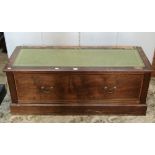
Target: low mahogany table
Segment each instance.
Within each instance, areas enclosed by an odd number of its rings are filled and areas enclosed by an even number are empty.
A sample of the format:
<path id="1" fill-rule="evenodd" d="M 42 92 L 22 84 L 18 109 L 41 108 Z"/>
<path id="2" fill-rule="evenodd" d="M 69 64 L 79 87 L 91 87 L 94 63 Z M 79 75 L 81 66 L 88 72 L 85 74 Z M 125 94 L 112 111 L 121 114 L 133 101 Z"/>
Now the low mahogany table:
<path id="1" fill-rule="evenodd" d="M 78 115 L 80 114 L 84 115 L 91 114 L 114 114 L 137 115 L 145 115 L 147 107 L 146 100 L 151 73 L 151 66 L 141 47 L 17 47 L 13 53 L 9 61 L 4 70 L 6 73 L 10 90 L 12 102 L 11 107 L 11 114 L 59 114 L 63 115 L 70 114 Z"/>

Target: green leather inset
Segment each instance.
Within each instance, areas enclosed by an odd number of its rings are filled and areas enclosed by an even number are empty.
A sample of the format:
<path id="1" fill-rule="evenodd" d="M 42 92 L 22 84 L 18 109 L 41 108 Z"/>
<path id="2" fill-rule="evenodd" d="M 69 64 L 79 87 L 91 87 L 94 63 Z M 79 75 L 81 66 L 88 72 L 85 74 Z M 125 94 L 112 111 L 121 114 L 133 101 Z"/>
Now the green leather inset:
<path id="1" fill-rule="evenodd" d="M 137 50 L 135 49 L 40 49 L 35 49 L 31 48 L 33 49 L 21 49 L 13 65 L 14 66 L 35 66 L 33 67 L 40 66 L 66 66 L 73 67 L 71 66 L 82 67 L 144 67 L 144 64 Z"/>

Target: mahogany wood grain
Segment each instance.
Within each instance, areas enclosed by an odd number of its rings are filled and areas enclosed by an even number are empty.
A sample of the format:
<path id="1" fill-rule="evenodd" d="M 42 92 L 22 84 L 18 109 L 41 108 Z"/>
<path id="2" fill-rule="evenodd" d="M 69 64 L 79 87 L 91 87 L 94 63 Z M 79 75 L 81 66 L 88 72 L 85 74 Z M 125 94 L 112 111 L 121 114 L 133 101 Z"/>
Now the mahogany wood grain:
<path id="1" fill-rule="evenodd" d="M 97 105 L 89 105 L 91 104 L 83 105 L 84 104 L 76 105 L 71 105 L 63 104 L 65 105 L 60 104 L 56 105 L 48 104 L 45 105 L 41 104 L 12 104 L 11 107 L 11 113 L 14 114 L 28 114 L 41 115 L 39 114 L 46 115 L 69 115 L 100 115 L 107 114 L 128 115 L 145 115 L 147 107 L 146 104 L 135 104 L 137 105 L 130 104 L 126 105 L 112 104 L 111 105 L 107 104 Z"/>
<path id="2" fill-rule="evenodd" d="M 12 114 L 59 114 L 63 115 L 70 114 L 115 114 L 142 115 L 146 114 L 147 105 L 146 104 L 146 99 L 151 73 L 152 69 L 150 64 L 145 54 L 141 47 L 137 47 L 101 46 L 97 47 L 95 46 L 73 47 L 48 47 L 50 46 L 42 47 L 34 47 L 28 46 L 30 47 L 18 47 L 16 48 L 4 70 L 6 72 L 12 100 L 11 109 Z M 42 67 L 14 67 L 13 64 L 20 51 L 23 48 L 111 48 L 115 49 L 119 48 L 124 49 L 137 49 L 143 62 L 145 66 L 143 68 L 127 67 L 80 67 L 75 71 L 70 67 L 62 67 L 58 70 L 54 70 L 51 66 L 46 67 L 40 66 Z"/>
<path id="3" fill-rule="evenodd" d="M 68 94 L 68 88 L 69 80 L 67 75 L 58 74 L 52 75 L 54 74 L 42 74 L 38 73 L 34 74 L 21 73 L 17 72 L 19 73 L 14 73 L 18 97 L 19 102 L 26 103 L 32 102 L 35 103 L 39 103 L 43 101 L 49 102 L 53 100 L 65 100 Z"/>
<path id="4" fill-rule="evenodd" d="M 88 99 L 92 100 L 95 99 L 124 99 L 139 98 L 141 88 L 141 84 L 143 79 L 143 75 L 136 75 L 124 74 L 120 74 L 114 73 L 116 74 L 111 74 L 93 75 L 95 74 L 87 75 L 71 75 L 71 79 L 70 80 L 72 88 L 72 93 L 74 97 L 74 99 L 78 100 L 79 99 L 83 99 L 81 100 Z"/>
<path id="5" fill-rule="evenodd" d="M 87 75 L 79 74 L 81 75 L 73 74 L 68 75 L 66 74 L 54 74 L 50 73 L 46 74 L 34 73 L 22 73 L 16 72 L 18 73 L 14 73 L 19 102 L 24 103 L 40 103 L 44 101 L 45 103 L 53 101 L 62 100 L 72 101 L 81 100 L 87 100 L 118 99 L 138 99 L 140 95 L 141 86 L 143 81 L 143 75 L 125 74 L 111 74 L 98 74 L 100 75 L 92 74 Z"/>
<path id="6" fill-rule="evenodd" d="M 14 78 L 13 72 L 7 72 L 6 75 L 7 75 L 7 79 L 9 87 L 11 98 L 12 102 L 14 103 L 18 103 L 17 92 Z"/>
<path id="7" fill-rule="evenodd" d="M 143 83 L 142 86 L 140 100 L 141 102 L 139 103 L 144 104 L 146 103 L 146 99 L 148 91 L 149 84 L 148 80 L 149 82 L 151 77 L 151 72 L 149 73 L 144 73 Z"/>

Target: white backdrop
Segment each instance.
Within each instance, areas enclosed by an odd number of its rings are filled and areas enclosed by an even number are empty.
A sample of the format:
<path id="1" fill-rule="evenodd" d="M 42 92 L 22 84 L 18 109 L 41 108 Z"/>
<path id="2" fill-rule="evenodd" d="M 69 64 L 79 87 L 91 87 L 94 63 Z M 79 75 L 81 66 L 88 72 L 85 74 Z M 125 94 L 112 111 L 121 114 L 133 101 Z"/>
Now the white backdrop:
<path id="1" fill-rule="evenodd" d="M 155 45 L 155 32 L 80 32 L 82 33 L 74 32 L 5 32 L 5 38 L 8 51 L 8 56 L 10 56 L 17 45 L 23 45 L 68 45 L 72 46 L 85 45 L 133 45 L 142 46 L 150 62 L 152 62 Z"/>

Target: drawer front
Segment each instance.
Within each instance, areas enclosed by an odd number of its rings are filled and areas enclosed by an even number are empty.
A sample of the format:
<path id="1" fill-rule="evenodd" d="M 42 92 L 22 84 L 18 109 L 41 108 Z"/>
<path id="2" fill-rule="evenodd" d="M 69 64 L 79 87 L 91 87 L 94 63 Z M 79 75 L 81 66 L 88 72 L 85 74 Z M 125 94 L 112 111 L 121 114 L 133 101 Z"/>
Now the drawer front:
<path id="1" fill-rule="evenodd" d="M 112 99 L 128 99 L 126 98 L 133 99 L 138 99 L 140 94 L 141 87 L 143 79 L 143 75 L 138 75 L 132 74 L 128 75 L 122 74 L 105 74 L 101 75 L 72 75 L 70 83 L 73 96 L 71 98 L 85 100 Z"/>
<path id="2" fill-rule="evenodd" d="M 67 103 L 65 102 L 77 103 L 77 101 L 84 100 L 109 100 L 111 103 L 111 99 L 118 100 L 126 100 L 130 99 L 137 100 L 139 99 L 143 78 L 142 74 L 137 75 L 133 74 L 100 74 L 96 75 L 90 74 L 74 74 L 70 75 L 62 74 L 46 74 L 32 73 L 34 74 L 26 73 L 14 73 L 15 80 L 17 92 L 18 100 L 21 103 Z"/>
<path id="3" fill-rule="evenodd" d="M 16 73 L 14 74 L 16 86 L 18 98 L 19 102 L 24 103 L 45 103 L 50 102 L 56 100 L 63 100 L 66 98 L 68 91 L 68 81 L 69 81 L 67 76 L 58 75 L 52 74 L 34 74 L 20 73 Z"/>

